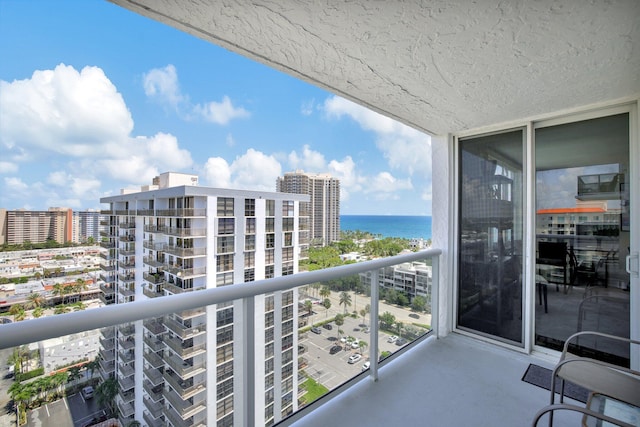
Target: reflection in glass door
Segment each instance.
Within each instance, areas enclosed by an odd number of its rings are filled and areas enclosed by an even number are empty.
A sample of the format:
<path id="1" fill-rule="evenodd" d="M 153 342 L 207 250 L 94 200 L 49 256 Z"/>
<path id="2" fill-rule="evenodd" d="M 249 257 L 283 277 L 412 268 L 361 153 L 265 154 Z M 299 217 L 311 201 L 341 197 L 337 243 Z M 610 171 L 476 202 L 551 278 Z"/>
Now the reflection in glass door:
<path id="1" fill-rule="evenodd" d="M 460 205 L 459 214 L 457 326 L 462 329 L 466 329 L 518 345 L 523 346 L 522 300 L 523 290 L 522 270 L 523 226 L 523 165 L 525 133 L 524 128 L 497 134 L 461 139 L 459 145 L 459 195 Z"/>
<path id="2" fill-rule="evenodd" d="M 537 128 L 535 132 L 536 192 L 535 344 L 561 351 L 565 339 L 577 331 L 597 331 L 625 337 L 630 336 L 630 278 L 625 269 L 625 262 L 630 249 L 629 135 L 629 113 L 624 113 L 590 120 Z M 629 366 L 629 347 L 604 340 L 582 339 L 577 350 L 598 358 L 625 366 Z"/>

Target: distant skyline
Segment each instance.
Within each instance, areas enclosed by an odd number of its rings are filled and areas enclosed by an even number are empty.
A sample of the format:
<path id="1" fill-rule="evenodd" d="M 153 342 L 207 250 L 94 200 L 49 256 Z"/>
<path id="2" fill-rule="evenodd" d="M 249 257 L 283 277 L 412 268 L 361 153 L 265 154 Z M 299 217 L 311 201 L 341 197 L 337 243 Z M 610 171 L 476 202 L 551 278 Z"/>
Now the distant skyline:
<path id="1" fill-rule="evenodd" d="M 330 93 L 184 33 L 104 1 L 32 1 L 0 0 L 0 208 L 44 210 L 57 205 L 79 210 L 100 208 L 99 198 L 151 183 L 153 176 L 170 171 L 197 174 L 203 186 L 274 191 L 276 178 L 292 170 L 329 174 L 341 180 L 341 214 L 412 215 L 431 215 L 431 142 L 429 136 Z"/>

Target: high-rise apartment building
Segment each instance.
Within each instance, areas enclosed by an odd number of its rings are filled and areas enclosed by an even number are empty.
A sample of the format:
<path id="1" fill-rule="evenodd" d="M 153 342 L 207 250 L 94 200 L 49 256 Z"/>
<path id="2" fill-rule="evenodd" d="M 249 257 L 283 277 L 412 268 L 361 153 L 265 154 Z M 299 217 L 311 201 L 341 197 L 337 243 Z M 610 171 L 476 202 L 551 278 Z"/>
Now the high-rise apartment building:
<path id="1" fill-rule="evenodd" d="M 94 242 L 98 242 L 100 239 L 100 212 L 96 210 L 88 210 L 84 211 L 73 211 L 72 240 L 75 243 L 86 243 L 91 238 Z"/>
<path id="2" fill-rule="evenodd" d="M 53 207 L 46 211 L 12 210 L 0 209 L 0 244 L 24 244 L 25 242 L 38 243 L 44 243 L 48 240 L 53 240 L 61 244 L 72 241 L 72 210 L 69 208 L 63 208 Z"/>
<path id="3" fill-rule="evenodd" d="M 209 188 L 197 186 L 197 176 L 166 173 L 138 192 L 103 198 L 101 202 L 110 206 L 101 212 L 108 220 L 101 245 L 107 249 L 102 276 L 105 301 L 119 304 L 156 297 L 167 298 L 177 294 L 296 273 L 308 242 L 308 233 L 301 220 L 300 206 L 309 197 L 300 195 Z M 298 384 L 297 329 L 298 298 L 296 290 L 263 295 L 255 299 L 255 312 L 264 314 L 264 322 L 256 322 L 256 390 L 265 390 L 250 402 L 244 401 L 242 390 L 242 356 L 244 349 L 241 333 L 242 304 L 236 302 L 180 312 L 157 318 L 121 325 L 103 331 L 101 367 L 103 379 L 116 378 L 119 391 L 115 401 L 123 426 L 134 420 L 149 426 L 218 426 L 245 425 L 240 408 L 248 404 L 255 405 L 256 425 L 271 425 L 297 409 Z"/>
<path id="4" fill-rule="evenodd" d="M 309 195 L 311 200 L 307 203 L 301 203 L 301 209 L 309 213 L 310 221 L 310 235 L 313 244 L 326 245 L 340 239 L 340 181 L 328 174 L 320 174 L 306 173 L 302 171 L 287 172 L 283 177 L 277 177 L 276 188 L 277 192 L 304 194 Z"/>

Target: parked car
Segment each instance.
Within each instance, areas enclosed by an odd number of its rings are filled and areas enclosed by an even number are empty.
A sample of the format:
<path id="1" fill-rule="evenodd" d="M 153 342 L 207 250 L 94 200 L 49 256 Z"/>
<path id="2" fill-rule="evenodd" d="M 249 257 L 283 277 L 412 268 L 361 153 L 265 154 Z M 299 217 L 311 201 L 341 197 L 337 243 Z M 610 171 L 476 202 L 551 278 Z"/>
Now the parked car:
<path id="1" fill-rule="evenodd" d="M 407 342 L 407 340 L 403 338 L 400 338 L 395 341 L 395 345 L 400 346 L 402 346 L 406 344 Z"/>
<path id="2" fill-rule="evenodd" d="M 393 343 L 397 341 L 398 340 L 398 336 L 392 335 L 394 336 L 390 336 L 387 341 L 389 343 Z"/>
<path id="3" fill-rule="evenodd" d="M 364 371 L 368 369 L 369 369 L 370 365 L 370 361 L 365 361 L 362 367 L 362 371 Z"/>
<path id="4" fill-rule="evenodd" d="M 312 327 L 311 330 L 312 332 L 317 334 L 321 334 L 321 329 L 318 327 Z"/>
<path id="5" fill-rule="evenodd" d="M 362 355 L 357 353 L 355 354 L 353 354 L 349 357 L 348 362 L 349 364 L 353 364 L 359 361 L 362 357 Z"/>
<path id="6" fill-rule="evenodd" d="M 327 323 L 328 324 L 324 324 L 323 327 L 324 328 L 328 330 L 332 330 L 333 328 L 331 324 Z"/>
<path id="7" fill-rule="evenodd" d="M 92 386 L 85 386 L 81 391 L 81 393 L 83 397 L 85 400 L 93 398 L 94 390 Z"/>
<path id="8" fill-rule="evenodd" d="M 417 313 L 410 313 L 409 316 L 410 317 L 417 319 L 421 318 L 420 317 Z"/>
<path id="9" fill-rule="evenodd" d="M 343 349 L 343 347 L 338 345 L 335 345 L 330 348 L 330 353 L 331 355 L 335 354 L 339 352 Z"/>
<path id="10" fill-rule="evenodd" d="M 357 349 L 361 346 L 359 346 L 359 342 L 357 341 L 353 341 L 351 344 L 351 348 L 353 349 Z"/>

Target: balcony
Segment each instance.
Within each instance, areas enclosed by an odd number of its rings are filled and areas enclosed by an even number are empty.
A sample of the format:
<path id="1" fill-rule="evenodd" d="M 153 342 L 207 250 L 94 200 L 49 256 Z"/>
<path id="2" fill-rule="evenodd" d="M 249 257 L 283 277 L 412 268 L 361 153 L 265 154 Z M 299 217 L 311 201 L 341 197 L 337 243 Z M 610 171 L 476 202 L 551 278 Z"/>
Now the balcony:
<path id="1" fill-rule="evenodd" d="M 164 342 L 177 354 L 183 359 L 191 358 L 206 351 L 206 345 L 204 342 L 200 344 L 187 344 L 186 342 L 176 338 L 169 337 L 165 337 Z"/>
<path id="2" fill-rule="evenodd" d="M 202 247 L 203 248 L 183 248 L 175 246 L 166 245 L 163 249 L 163 251 L 173 255 L 185 258 L 204 256 L 206 255 L 206 248 Z"/>
<path id="3" fill-rule="evenodd" d="M 146 272 L 144 272 L 143 275 L 143 279 L 148 282 L 153 284 L 157 284 L 161 283 L 164 279 L 163 275 L 159 273 L 154 274 Z"/>
<path id="4" fill-rule="evenodd" d="M 177 287 L 174 283 L 164 282 L 163 283 L 163 288 L 167 290 L 173 294 L 180 294 L 188 292 L 192 292 L 195 288 L 182 288 L 178 286 Z"/>
<path id="5" fill-rule="evenodd" d="M 176 209 L 156 209 L 156 216 L 181 217 L 206 217 L 206 209 L 202 208 L 203 209 L 183 208 Z"/>
<path id="6" fill-rule="evenodd" d="M 143 290 L 143 294 L 149 298 L 155 298 L 164 296 L 164 293 L 162 287 L 157 291 L 155 286 L 151 286 L 153 287 L 144 287 Z"/>
<path id="7" fill-rule="evenodd" d="M 161 337 L 151 335 L 151 336 L 145 334 L 143 341 L 148 347 L 150 349 L 155 352 L 157 352 L 164 349 L 165 347 L 164 343 L 161 338 Z"/>
<path id="8" fill-rule="evenodd" d="M 164 265 L 161 269 L 184 279 L 189 278 L 200 276 L 204 276 L 206 273 L 206 267 L 188 267 L 190 268 L 185 267 L 168 265 Z"/>
<path id="9" fill-rule="evenodd" d="M 156 418 L 153 417 L 153 414 L 147 411 L 143 411 L 143 418 L 146 424 L 150 427 L 162 427 L 166 425 L 166 424 L 162 418 L 161 419 L 161 414 Z"/>
<path id="10" fill-rule="evenodd" d="M 107 283 L 101 283 L 99 286 L 99 288 L 103 293 L 107 295 L 111 294 L 115 294 L 115 290 L 114 286 L 110 285 Z"/>
<path id="11" fill-rule="evenodd" d="M 120 413 L 124 418 L 130 417 L 135 413 L 135 409 L 133 405 L 130 403 L 126 403 L 119 401 L 117 405 Z"/>
<path id="12" fill-rule="evenodd" d="M 143 321 L 143 326 L 152 334 L 156 336 L 158 336 L 164 332 L 165 332 L 165 328 L 161 320 L 153 319 L 147 319 Z"/>
<path id="13" fill-rule="evenodd" d="M 517 426 L 529 424 L 537 410 L 547 404 L 550 392 L 521 381 L 528 364 L 532 362 L 549 368 L 554 360 L 531 356 L 499 345 L 455 333 L 437 338 L 434 333 L 418 335 L 410 344 L 398 346 L 385 340 L 391 333 L 382 326 L 378 309 L 392 310 L 381 302 L 371 305 L 371 311 L 365 318 L 349 317 L 343 328 L 349 334 L 364 336 L 362 331 L 353 331 L 363 321 L 370 326 L 368 348 L 358 350 L 371 358 L 371 367 L 365 372 L 360 371 L 362 363 L 346 364 L 347 356 L 358 351 L 350 348 L 329 357 L 330 337 L 338 337 L 336 328 L 330 331 L 321 328 L 321 334 L 310 334 L 301 329 L 299 344 L 321 343 L 307 346 L 306 361 L 309 365 L 322 353 L 335 365 L 303 367 L 306 373 L 334 391 L 303 407 L 284 421 L 284 425 L 311 426 L 342 425 L 346 414 L 352 414 L 363 425 L 424 425 Z M 368 272 L 376 284 L 379 268 L 429 258 L 437 271 L 437 250 L 417 253 L 262 281 L 207 290 L 175 297 L 170 308 L 184 318 L 184 313 L 191 311 L 203 313 L 206 306 L 245 298 L 249 304 L 266 292 L 284 291 L 309 284 Z M 67 322 L 68 314 L 0 326 L 3 338 L 0 347 L 26 344 L 29 338 L 41 339 L 50 338 L 53 331 L 68 334 L 109 325 L 171 315 L 166 307 L 147 300 L 108 308 L 108 317 L 100 317 L 105 309 L 74 313 L 73 322 Z M 197 360 L 192 364 L 166 350 L 163 359 L 166 373 L 147 365 L 143 371 L 146 379 L 156 386 L 165 383 L 176 391 L 165 394 L 170 406 L 163 411 L 173 425 L 205 425 L 197 404 L 183 403 L 183 397 L 197 391 L 189 380 L 198 374 L 206 372 L 206 361 Z M 434 284 L 431 296 L 432 307 L 428 313 L 421 313 L 419 323 L 428 323 L 437 331 L 438 275 L 434 273 Z M 243 378 L 242 392 L 249 396 L 265 391 L 255 389 L 255 372 L 249 370 Z M 378 287 L 372 286 L 370 299 L 362 294 L 353 295 L 354 310 L 376 300 Z M 555 419 L 557 426 L 579 425 L 581 418 L 559 413 Z M 255 353 L 233 355 L 242 358 L 245 366 L 256 366 Z M 144 343 L 162 348 L 162 341 L 145 333 Z M 318 312 L 311 315 L 311 324 L 327 318 L 323 308 L 317 308 Z M 245 325 L 255 325 L 257 319 L 245 312 L 239 320 Z M 255 342 L 254 329 L 248 326 L 242 340 Z M 118 381 L 124 393 L 134 386 L 121 376 Z M 52 324 L 48 331 L 41 331 L 42 320 Z M 173 349 L 180 341 L 174 338 L 168 346 Z M 332 307 L 342 313 L 343 308 L 336 303 Z M 322 372 L 333 372 L 329 380 Z M 378 362 L 380 351 L 387 354 Z M 198 416 L 192 417 L 190 410 L 196 411 Z M 167 373 L 167 366 L 176 373 Z M 292 391 L 296 394 L 297 382 Z"/>
<path id="14" fill-rule="evenodd" d="M 163 403 L 157 400 L 154 400 L 150 398 L 145 397 L 143 401 L 146 408 L 149 412 L 151 416 L 160 417 L 162 414 Z M 162 391 L 159 393 L 154 393 L 158 395 L 162 400 Z M 144 386 L 148 383 L 144 383 L 146 384 L 142 386 L 147 390 L 148 389 Z"/>
<path id="15" fill-rule="evenodd" d="M 164 324 L 169 330 L 173 332 L 181 338 L 184 339 L 192 338 L 197 335 L 205 333 L 206 329 L 206 325 L 204 324 L 197 325 L 193 327 L 188 327 L 170 317 L 166 317 L 164 320 Z"/>
<path id="16" fill-rule="evenodd" d="M 164 234 L 179 237 L 206 237 L 206 228 L 185 228 L 167 227 L 163 229 Z"/>
<path id="17" fill-rule="evenodd" d="M 160 356 L 157 353 L 148 351 L 144 353 L 144 359 L 148 362 L 151 367 L 155 368 L 159 368 L 164 366 L 164 362 Z"/>
<path id="18" fill-rule="evenodd" d="M 144 264 L 146 264 L 155 268 L 159 268 L 166 264 L 163 263 L 163 262 L 153 258 L 149 257 L 144 257 L 143 262 L 144 260 Z"/>
<path id="19" fill-rule="evenodd" d="M 127 286 L 128 285 L 133 283 L 134 282 L 134 278 L 130 278 L 130 280 L 124 281 L 123 280 L 123 284 L 119 285 L 118 288 L 118 293 L 123 296 L 126 297 L 130 297 L 135 295 L 135 291 L 134 291 Z M 125 277 L 127 276 L 122 276 Z"/>
<path id="20" fill-rule="evenodd" d="M 150 381 L 143 381 L 143 387 L 148 396 L 145 400 L 154 405 L 153 408 L 156 408 L 157 403 L 163 398 L 162 393 L 162 386 L 157 386 L 159 385 L 154 386 Z M 155 414 L 158 414 L 158 412 L 147 405 L 148 409 Z M 159 407 L 162 408 L 162 404 L 160 403 Z"/>
<path id="21" fill-rule="evenodd" d="M 205 390 L 205 382 L 204 378 L 198 381 L 195 381 L 192 379 L 185 381 L 180 378 L 174 373 L 170 371 L 165 371 L 163 375 L 165 380 L 182 399 L 187 399 L 194 396 L 200 392 Z"/>
<path id="22" fill-rule="evenodd" d="M 129 377 L 118 377 L 118 379 L 117 379 L 120 389 L 121 392 L 125 392 L 131 390 L 135 387 L 135 382 L 133 378 L 133 376 Z"/>
<path id="23" fill-rule="evenodd" d="M 190 418 L 207 408 L 205 407 L 206 400 L 201 400 L 197 403 L 192 403 L 188 401 L 183 400 L 177 393 L 170 389 L 165 389 L 163 393 L 166 401 L 168 401 L 173 408 L 183 420 Z"/>

